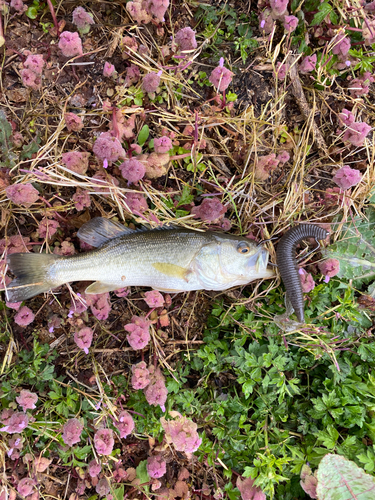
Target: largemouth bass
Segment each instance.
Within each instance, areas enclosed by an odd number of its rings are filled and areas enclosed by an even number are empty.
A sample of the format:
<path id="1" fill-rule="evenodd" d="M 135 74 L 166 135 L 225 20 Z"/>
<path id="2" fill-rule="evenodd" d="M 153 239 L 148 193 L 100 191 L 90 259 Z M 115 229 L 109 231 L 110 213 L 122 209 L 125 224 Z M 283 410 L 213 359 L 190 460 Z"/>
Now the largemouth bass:
<path id="1" fill-rule="evenodd" d="M 273 270 L 267 267 L 269 254 L 265 248 L 243 237 L 212 232 L 202 232 L 181 228 L 171 227 L 149 230 L 133 230 L 115 222 L 100 217 L 93 219 L 82 226 L 78 232 L 80 239 L 97 248 L 78 255 L 64 256 L 49 254 L 18 253 L 9 255 L 7 259 L 10 270 L 17 276 L 6 289 L 7 299 L 11 302 L 19 302 L 73 281 L 95 281 L 85 291 L 89 294 L 98 294 L 133 285 L 151 287 L 157 290 L 167 292 L 180 292 L 198 290 L 225 290 L 234 286 L 243 285 L 260 278 L 270 278 L 275 275 Z"/>

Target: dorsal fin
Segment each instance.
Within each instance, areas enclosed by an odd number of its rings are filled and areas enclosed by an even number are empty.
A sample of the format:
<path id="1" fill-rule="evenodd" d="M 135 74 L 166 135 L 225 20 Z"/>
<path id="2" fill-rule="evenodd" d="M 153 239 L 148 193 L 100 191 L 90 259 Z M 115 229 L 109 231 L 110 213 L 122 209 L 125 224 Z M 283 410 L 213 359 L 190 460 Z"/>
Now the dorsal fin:
<path id="1" fill-rule="evenodd" d="M 98 247 L 114 238 L 119 236 L 136 232 L 135 230 L 128 228 L 117 222 L 106 219 L 101 217 L 97 217 L 90 220 L 81 227 L 77 233 L 78 237 L 91 246 Z"/>

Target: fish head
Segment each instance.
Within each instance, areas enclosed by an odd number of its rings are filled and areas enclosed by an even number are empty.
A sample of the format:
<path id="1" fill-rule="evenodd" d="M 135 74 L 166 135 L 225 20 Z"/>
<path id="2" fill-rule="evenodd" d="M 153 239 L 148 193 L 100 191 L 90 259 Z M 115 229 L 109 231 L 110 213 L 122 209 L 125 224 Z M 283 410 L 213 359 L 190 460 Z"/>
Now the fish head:
<path id="1" fill-rule="evenodd" d="M 196 261 L 196 271 L 200 280 L 204 285 L 204 289 L 222 290 L 239 285 L 246 284 L 256 279 L 269 278 L 275 276 L 274 270 L 268 268 L 269 252 L 263 245 L 258 245 L 254 242 L 245 238 L 226 235 L 216 237 L 209 245 L 205 245 L 198 254 Z"/>

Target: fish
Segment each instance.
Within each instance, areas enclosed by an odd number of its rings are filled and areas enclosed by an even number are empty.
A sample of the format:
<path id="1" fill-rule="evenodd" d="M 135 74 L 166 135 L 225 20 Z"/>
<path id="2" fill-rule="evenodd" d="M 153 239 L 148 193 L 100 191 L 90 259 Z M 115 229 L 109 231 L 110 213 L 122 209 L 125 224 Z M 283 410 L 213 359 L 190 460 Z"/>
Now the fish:
<path id="1" fill-rule="evenodd" d="M 301 280 L 295 254 L 297 245 L 303 240 L 312 237 L 317 241 L 326 239 L 330 233 L 327 230 L 319 226 L 312 224 L 301 224 L 288 230 L 282 237 L 277 245 L 276 258 L 277 265 L 286 290 L 287 296 L 293 308 L 300 323 L 304 323 L 304 301 Z"/>
<path id="2" fill-rule="evenodd" d="M 201 290 L 211 290 L 220 291 L 239 285 L 245 285 L 256 279 L 271 278 L 275 276 L 273 269 L 268 268 L 269 252 L 262 244 L 258 245 L 244 237 L 208 231 L 204 232 L 173 226 L 166 226 L 156 229 L 132 229 L 121 224 L 101 217 L 92 219 L 81 227 L 77 234 L 80 239 L 96 248 L 77 255 L 65 256 L 42 253 L 16 253 L 8 255 L 7 262 L 10 269 L 16 277 L 6 288 L 7 301 L 20 302 L 44 292 L 52 290 L 64 284 L 77 281 L 95 281 L 86 288 L 85 294 L 99 294 L 130 286 L 141 286 L 150 287 L 158 291 L 174 293 Z"/>

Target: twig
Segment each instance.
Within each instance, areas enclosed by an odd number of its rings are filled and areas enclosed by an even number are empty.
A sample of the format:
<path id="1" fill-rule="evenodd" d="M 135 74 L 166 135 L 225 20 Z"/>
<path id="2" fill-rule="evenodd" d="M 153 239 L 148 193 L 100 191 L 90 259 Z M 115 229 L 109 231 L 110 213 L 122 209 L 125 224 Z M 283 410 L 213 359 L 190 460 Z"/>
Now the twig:
<path id="1" fill-rule="evenodd" d="M 291 81 L 292 91 L 295 98 L 299 107 L 301 112 L 307 121 L 311 119 L 312 127 L 315 141 L 319 149 L 320 149 L 327 153 L 327 146 L 318 126 L 317 125 L 314 119 L 314 115 L 308 104 L 302 87 L 297 68 L 297 57 L 289 54 L 288 61 L 290 67 L 289 72 Z"/>

